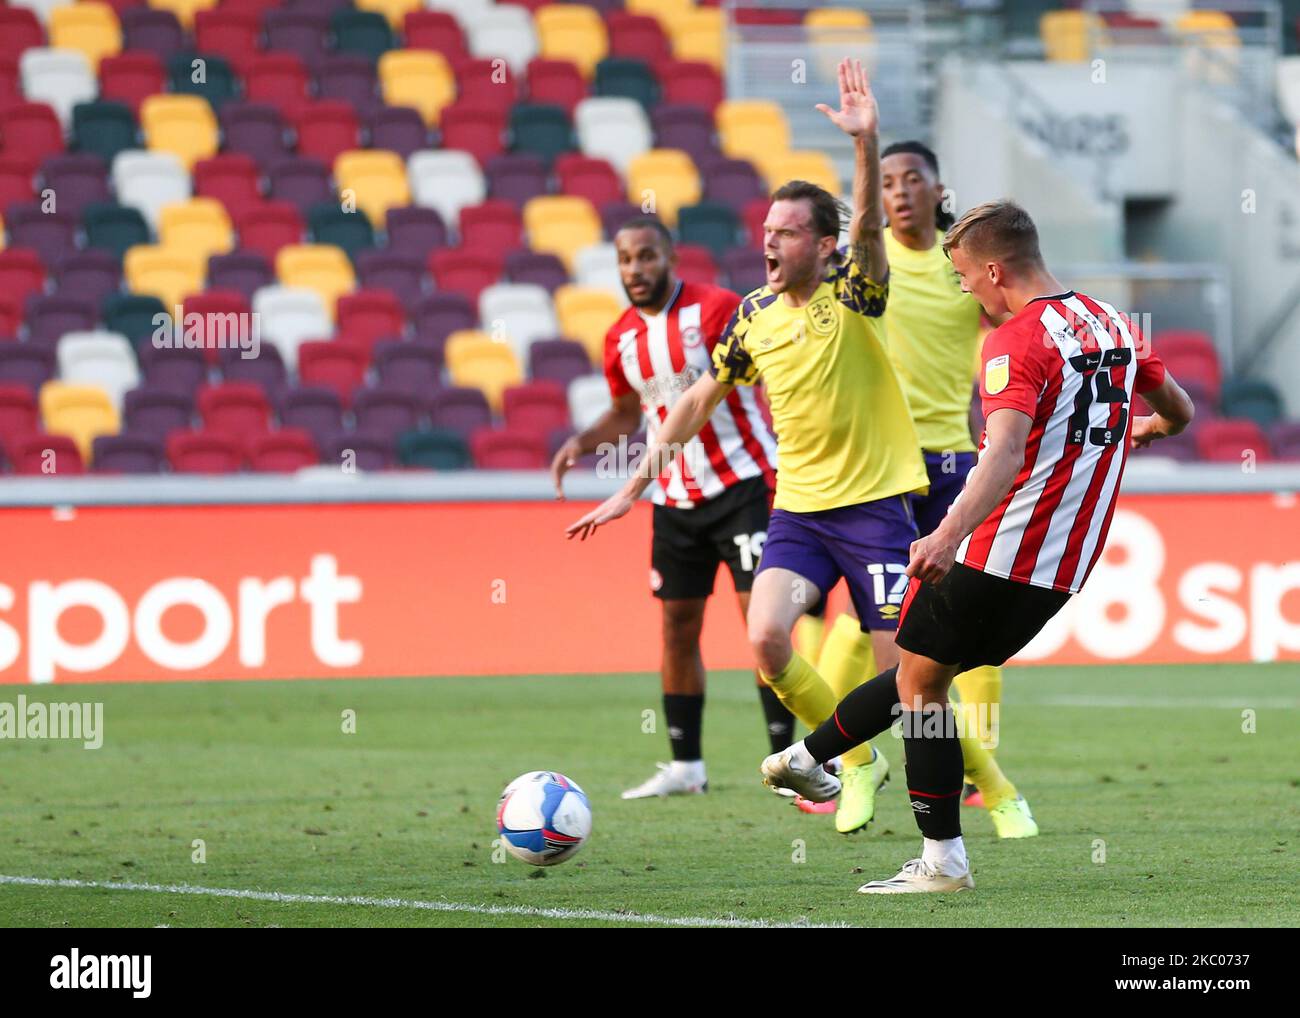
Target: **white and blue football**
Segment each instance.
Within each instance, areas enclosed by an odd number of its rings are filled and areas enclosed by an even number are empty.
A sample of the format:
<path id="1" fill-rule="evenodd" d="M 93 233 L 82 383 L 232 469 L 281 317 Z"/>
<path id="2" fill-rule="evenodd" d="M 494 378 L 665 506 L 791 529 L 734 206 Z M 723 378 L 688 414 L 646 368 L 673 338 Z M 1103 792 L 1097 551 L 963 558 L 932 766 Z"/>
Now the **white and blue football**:
<path id="1" fill-rule="evenodd" d="M 535 771 L 524 774 L 509 783 L 501 795 L 497 810 L 497 826 L 503 844 L 511 855 L 531 865 L 548 866 L 562 862 L 576 853 L 591 833 L 592 815 L 588 798 L 578 785 L 560 773 L 548 771 Z"/>

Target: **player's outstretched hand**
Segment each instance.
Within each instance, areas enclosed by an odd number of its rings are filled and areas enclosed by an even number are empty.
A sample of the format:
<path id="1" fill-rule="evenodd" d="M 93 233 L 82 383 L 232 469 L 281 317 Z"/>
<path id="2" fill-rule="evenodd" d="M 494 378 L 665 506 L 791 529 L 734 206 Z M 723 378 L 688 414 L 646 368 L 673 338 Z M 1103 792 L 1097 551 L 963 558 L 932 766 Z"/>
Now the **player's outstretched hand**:
<path id="1" fill-rule="evenodd" d="M 564 443 L 556 453 L 551 464 L 551 473 L 555 487 L 557 500 L 564 501 L 563 479 L 568 470 L 574 466 L 582 452 L 576 435 L 572 436 Z"/>
<path id="2" fill-rule="evenodd" d="M 1131 448 L 1138 449 L 1148 447 L 1154 440 L 1165 437 L 1165 432 L 1159 428 L 1157 415 L 1135 417 L 1131 433 Z"/>
<path id="3" fill-rule="evenodd" d="M 583 541 L 593 535 L 598 527 L 620 518 L 628 513 L 634 504 L 634 500 L 620 491 L 609 498 L 599 506 L 568 527 L 566 533 L 569 539 L 579 535 Z"/>
<path id="4" fill-rule="evenodd" d="M 815 108 L 825 114 L 841 130 L 854 137 L 873 134 L 878 128 L 878 108 L 864 69 L 860 61 L 846 58 L 839 63 L 838 70 L 840 110 L 834 110 L 826 104 L 817 104 Z"/>
<path id="5" fill-rule="evenodd" d="M 910 560 L 906 572 L 907 576 L 917 578 L 926 583 L 936 584 L 942 580 L 952 568 L 955 560 L 956 546 L 947 541 L 937 531 L 912 543 L 910 550 Z"/>

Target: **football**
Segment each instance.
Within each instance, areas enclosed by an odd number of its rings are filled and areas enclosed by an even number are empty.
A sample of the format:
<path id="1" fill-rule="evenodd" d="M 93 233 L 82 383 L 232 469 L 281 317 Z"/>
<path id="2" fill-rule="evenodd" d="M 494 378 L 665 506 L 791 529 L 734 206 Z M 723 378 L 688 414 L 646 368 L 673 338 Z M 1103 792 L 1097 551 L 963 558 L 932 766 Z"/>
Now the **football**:
<path id="1" fill-rule="evenodd" d="M 533 771 L 520 776 L 507 785 L 500 798 L 497 810 L 497 826 L 503 845 L 511 855 L 531 865 L 548 866 L 562 862 L 576 854 L 591 833 L 592 815 L 588 798 L 577 784 L 560 773 L 548 771 Z"/>

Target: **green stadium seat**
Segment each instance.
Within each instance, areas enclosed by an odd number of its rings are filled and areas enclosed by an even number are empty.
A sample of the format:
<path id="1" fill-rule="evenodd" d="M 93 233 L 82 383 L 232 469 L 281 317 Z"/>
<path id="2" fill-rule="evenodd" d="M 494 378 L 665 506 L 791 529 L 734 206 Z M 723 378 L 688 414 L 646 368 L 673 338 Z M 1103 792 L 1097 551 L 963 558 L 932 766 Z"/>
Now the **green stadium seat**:
<path id="1" fill-rule="evenodd" d="M 1270 428 L 1285 416 L 1285 409 L 1281 396 L 1273 385 L 1265 381 L 1246 378 L 1233 378 L 1225 382 L 1221 391 L 1220 401 L 1223 417 L 1233 419 L 1242 418 L 1252 420 L 1264 429 Z"/>
<path id="2" fill-rule="evenodd" d="M 216 55 L 185 52 L 174 55 L 167 63 L 170 92 L 199 96 L 207 100 L 216 112 L 226 103 L 239 97 L 238 80 L 226 59 Z M 201 81 L 194 80 L 199 73 L 194 61 L 203 61 Z"/>
<path id="3" fill-rule="evenodd" d="M 680 243 L 701 245 L 710 249 L 716 259 L 720 259 L 740 242 L 740 224 L 735 212 L 727 205 L 717 202 L 702 202 L 695 205 L 682 207 L 678 213 L 678 230 Z"/>
<path id="4" fill-rule="evenodd" d="M 73 109 L 71 148 L 76 151 L 99 155 L 108 165 L 120 151 L 141 147 L 135 118 L 128 106 L 118 102 L 102 101 L 76 104 Z"/>
<path id="5" fill-rule="evenodd" d="M 142 339 L 148 339 L 156 331 L 155 316 L 162 314 L 171 314 L 160 299 L 151 295 L 124 293 L 114 293 L 105 298 L 103 306 L 103 319 L 107 330 L 126 336 L 137 347 Z"/>
<path id="6" fill-rule="evenodd" d="M 386 52 L 397 47 L 397 42 L 386 18 L 377 12 L 356 10 L 349 7 L 337 10 L 331 18 L 331 26 L 336 42 L 337 52 L 359 54 L 376 62 Z"/>
<path id="7" fill-rule="evenodd" d="M 569 117 L 562 107 L 543 104 L 516 104 L 509 113 L 510 151 L 533 153 L 542 158 L 549 166 L 557 155 L 574 149 L 575 145 Z"/>
<path id="8" fill-rule="evenodd" d="M 660 91 L 658 81 L 648 66 L 640 60 L 614 57 L 600 61 L 596 66 L 594 85 L 594 95 L 601 96 L 630 98 L 639 102 L 648 113 L 659 101 Z"/>
<path id="9" fill-rule="evenodd" d="M 472 464 L 469 448 L 464 438 L 457 432 L 445 429 L 426 429 L 406 432 L 398 436 L 397 447 L 399 462 L 405 466 L 439 470 L 457 470 L 469 468 Z"/>
<path id="10" fill-rule="evenodd" d="M 314 242 L 320 244 L 331 244 L 342 248 L 354 262 L 361 251 L 375 247 L 374 230 L 368 217 L 363 211 L 345 212 L 335 203 L 321 203 L 312 207 L 308 214 L 308 226 Z"/>
<path id="11" fill-rule="evenodd" d="M 150 243 L 149 228 L 142 214 L 137 208 L 110 203 L 95 203 L 86 207 L 81 218 L 86 240 L 86 247 L 109 251 L 120 259 L 131 246 Z"/>

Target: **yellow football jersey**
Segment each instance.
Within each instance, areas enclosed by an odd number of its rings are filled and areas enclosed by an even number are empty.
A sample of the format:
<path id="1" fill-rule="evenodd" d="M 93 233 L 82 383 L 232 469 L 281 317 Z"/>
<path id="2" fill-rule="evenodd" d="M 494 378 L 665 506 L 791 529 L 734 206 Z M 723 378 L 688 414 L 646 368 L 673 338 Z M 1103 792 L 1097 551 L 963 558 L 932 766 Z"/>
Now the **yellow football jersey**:
<path id="1" fill-rule="evenodd" d="M 887 305 L 888 285 L 869 280 L 843 252 L 805 306 L 795 308 L 765 286 L 746 296 L 714 350 L 711 371 L 721 383 L 753 385 L 761 375 L 769 400 L 778 441 L 776 508 L 796 512 L 814 512 L 867 502 L 927 488 L 928 480 L 908 406 L 883 344 L 881 318 Z"/>
<path id="2" fill-rule="evenodd" d="M 887 230 L 885 238 L 890 268 L 890 298 L 884 314 L 887 346 L 909 404 L 923 450 L 934 452 L 975 450 L 968 427 L 973 384 L 972 363 L 977 365 L 980 342 L 980 304 L 963 291 L 939 240 L 932 249 L 923 252 L 904 247 Z"/>

